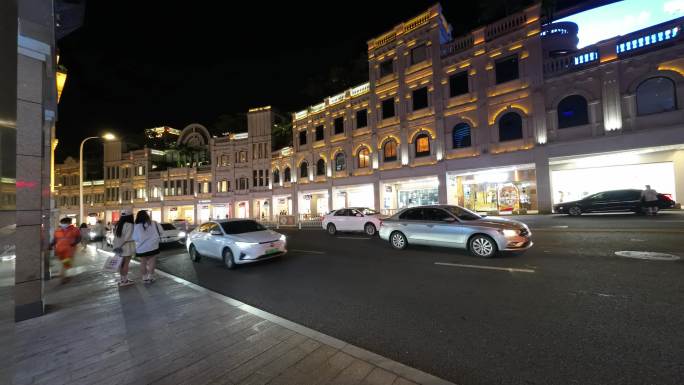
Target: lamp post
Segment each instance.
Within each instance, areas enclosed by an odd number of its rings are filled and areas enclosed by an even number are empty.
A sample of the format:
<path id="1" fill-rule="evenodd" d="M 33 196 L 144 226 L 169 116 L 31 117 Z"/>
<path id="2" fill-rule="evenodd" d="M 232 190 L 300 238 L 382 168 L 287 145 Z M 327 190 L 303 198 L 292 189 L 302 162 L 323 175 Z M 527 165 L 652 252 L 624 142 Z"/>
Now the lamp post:
<path id="1" fill-rule="evenodd" d="M 88 137 L 83 140 L 80 145 L 79 160 L 79 223 L 84 223 L 84 214 L 83 191 L 83 150 L 85 142 L 91 139 L 96 139 L 113 140 L 117 138 L 111 133 L 107 133 L 101 136 Z"/>

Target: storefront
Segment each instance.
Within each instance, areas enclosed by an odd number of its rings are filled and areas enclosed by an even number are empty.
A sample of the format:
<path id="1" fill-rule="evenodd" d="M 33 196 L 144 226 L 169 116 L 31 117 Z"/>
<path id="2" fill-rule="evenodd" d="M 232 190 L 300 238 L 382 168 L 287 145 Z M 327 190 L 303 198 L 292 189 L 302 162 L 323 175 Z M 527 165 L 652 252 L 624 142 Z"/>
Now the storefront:
<path id="1" fill-rule="evenodd" d="M 172 222 L 175 220 L 184 220 L 191 224 L 195 224 L 195 219 L 194 212 L 195 208 L 193 205 L 183 206 L 165 207 L 165 222 Z"/>
<path id="2" fill-rule="evenodd" d="M 254 214 L 254 218 L 258 220 L 270 220 L 270 204 L 269 199 L 255 199 L 253 203 Z"/>
<path id="3" fill-rule="evenodd" d="M 366 184 L 362 185 L 333 187 L 332 191 L 333 195 L 333 210 L 349 207 L 363 207 L 374 208 L 375 204 L 374 199 L 374 190 L 372 184 Z"/>
<path id="4" fill-rule="evenodd" d="M 581 199 L 588 195 L 603 191 L 622 189 L 643 189 L 648 184 L 658 192 L 668 194 L 676 201 L 684 190 L 684 150 L 677 150 L 652 148 L 634 151 L 604 154 L 586 157 L 560 158 L 550 160 L 552 198 L 554 203 L 566 202 Z"/>
<path id="5" fill-rule="evenodd" d="M 293 207 L 292 197 L 289 195 L 284 195 L 280 196 L 273 196 L 273 206 L 274 204 L 273 212 L 274 216 L 285 215 L 292 215 L 292 205 Z"/>
<path id="6" fill-rule="evenodd" d="M 210 220 L 211 218 L 211 208 L 210 201 L 200 201 L 197 207 L 198 224 L 204 223 Z"/>
<path id="7" fill-rule="evenodd" d="M 328 190 L 317 190 L 315 191 L 311 191 L 299 192 L 298 209 L 300 216 L 304 218 L 319 217 L 329 212 L 328 201 Z"/>
<path id="8" fill-rule="evenodd" d="M 213 204 L 212 207 L 212 218 L 217 219 L 221 219 L 230 218 L 229 213 L 229 205 L 227 204 Z"/>
<path id="9" fill-rule="evenodd" d="M 235 217 L 238 218 L 248 218 L 249 216 L 249 202 L 247 201 L 239 201 L 235 203 Z"/>
<path id="10" fill-rule="evenodd" d="M 381 211 L 386 214 L 393 214 L 398 210 L 407 207 L 412 207 L 422 205 L 427 205 L 438 204 L 439 200 L 438 195 L 438 190 L 439 182 L 436 176 L 411 179 L 405 179 L 381 182 L 380 186 L 381 200 Z"/>
<path id="11" fill-rule="evenodd" d="M 447 173 L 447 203 L 461 206 L 479 212 L 502 214 L 521 213 L 534 213 L 538 212 L 537 201 L 536 173 L 533 165 L 520 165 L 503 168 L 499 168 L 462 173 Z"/>

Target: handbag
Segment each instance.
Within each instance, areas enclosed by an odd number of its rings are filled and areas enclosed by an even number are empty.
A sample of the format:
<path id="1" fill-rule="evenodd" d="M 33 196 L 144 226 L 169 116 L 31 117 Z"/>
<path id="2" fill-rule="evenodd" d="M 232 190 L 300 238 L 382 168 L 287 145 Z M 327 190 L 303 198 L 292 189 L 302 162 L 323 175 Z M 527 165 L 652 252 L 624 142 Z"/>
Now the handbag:
<path id="1" fill-rule="evenodd" d="M 123 260 L 122 253 L 122 249 L 117 247 L 114 251 L 114 255 L 108 257 L 105 261 L 103 266 L 103 270 L 108 271 L 115 272 L 119 271 L 121 265 Z"/>

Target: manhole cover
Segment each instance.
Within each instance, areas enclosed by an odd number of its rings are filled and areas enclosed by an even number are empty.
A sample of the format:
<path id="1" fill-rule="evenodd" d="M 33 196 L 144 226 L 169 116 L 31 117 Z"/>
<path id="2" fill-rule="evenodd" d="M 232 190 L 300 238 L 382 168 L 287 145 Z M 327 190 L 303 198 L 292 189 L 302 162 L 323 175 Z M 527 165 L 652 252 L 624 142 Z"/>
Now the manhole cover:
<path id="1" fill-rule="evenodd" d="M 672 254 L 662 253 L 658 252 L 638 251 L 618 251 L 614 253 L 618 256 L 630 258 L 649 260 L 670 261 L 680 260 L 680 257 Z"/>

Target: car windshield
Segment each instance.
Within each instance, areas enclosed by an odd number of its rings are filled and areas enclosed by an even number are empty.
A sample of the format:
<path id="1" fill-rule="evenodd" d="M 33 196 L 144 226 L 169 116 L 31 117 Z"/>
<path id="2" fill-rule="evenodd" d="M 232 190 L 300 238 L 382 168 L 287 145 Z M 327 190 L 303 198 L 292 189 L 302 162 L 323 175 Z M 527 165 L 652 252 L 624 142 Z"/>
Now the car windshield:
<path id="1" fill-rule="evenodd" d="M 372 209 L 368 208 L 358 208 L 356 210 L 364 215 L 377 215 L 378 213 L 378 212 Z"/>
<path id="2" fill-rule="evenodd" d="M 220 224 L 226 234 L 240 234 L 244 233 L 262 231 L 267 229 L 262 225 L 257 222 L 249 220 L 242 221 L 234 221 L 224 222 Z"/>
<path id="3" fill-rule="evenodd" d="M 445 206 L 444 209 L 445 209 L 455 216 L 460 220 L 475 220 L 483 218 L 478 214 L 467 209 L 457 206 Z"/>
<path id="4" fill-rule="evenodd" d="M 176 229 L 172 224 L 168 223 L 161 223 L 161 227 L 166 231 L 172 230 L 176 230 Z"/>

